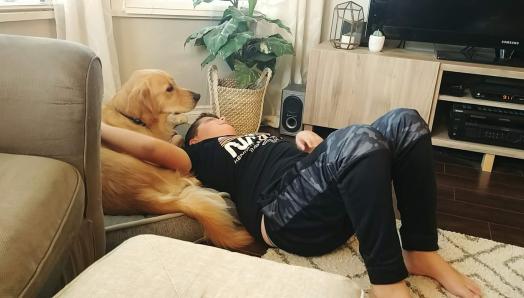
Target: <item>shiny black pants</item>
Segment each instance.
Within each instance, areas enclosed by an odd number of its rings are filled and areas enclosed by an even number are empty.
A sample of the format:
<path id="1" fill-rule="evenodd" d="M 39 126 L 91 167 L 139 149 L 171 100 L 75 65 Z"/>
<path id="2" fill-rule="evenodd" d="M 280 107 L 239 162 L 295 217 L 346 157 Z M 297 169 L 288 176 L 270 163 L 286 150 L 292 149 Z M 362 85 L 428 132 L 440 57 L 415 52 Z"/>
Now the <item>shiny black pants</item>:
<path id="1" fill-rule="evenodd" d="M 393 211 L 391 181 L 394 186 L 401 218 L 400 236 L 404 250 L 433 251 L 438 250 L 435 214 L 436 208 L 436 186 L 434 174 L 430 134 L 427 125 L 415 110 L 397 109 L 386 114 L 370 125 L 355 125 L 333 132 L 307 157 L 286 172 L 274 187 L 262 194 L 273 201 L 262 208 L 268 237 L 280 248 L 289 252 L 305 256 L 320 255 L 331 251 L 347 241 L 351 235 L 356 234 L 360 245 L 359 249 L 365 263 L 372 284 L 388 284 L 397 282 L 408 276 L 403 260 Z"/>

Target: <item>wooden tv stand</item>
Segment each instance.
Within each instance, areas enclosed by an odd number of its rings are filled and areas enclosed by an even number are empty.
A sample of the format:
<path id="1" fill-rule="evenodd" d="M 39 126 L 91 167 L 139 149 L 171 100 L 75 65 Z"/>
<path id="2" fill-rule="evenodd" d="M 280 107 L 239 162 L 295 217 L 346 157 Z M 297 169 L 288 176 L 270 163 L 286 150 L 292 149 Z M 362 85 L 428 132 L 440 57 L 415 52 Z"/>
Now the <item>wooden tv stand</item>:
<path id="1" fill-rule="evenodd" d="M 524 68 L 519 68 L 471 63 L 437 60 L 432 52 L 423 52 L 400 49 L 388 49 L 376 54 L 370 53 L 366 47 L 353 50 L 334 49 L 329 43 L 322 43 L 310 52 L 303 124 L 305 129 L 310 129 L 314 126 L 340 128 L 353 124 L 370 123 L 383 114 L 394 108 L 404 107 L 416 109 L 427 122 L 432 130 L 433 145 L 483 153 L 482 170 L 490 172 L 496 155 L 524 159 L 524 150 L 455 140 L 448 138 L 446 125 L 437 112 L 438 106 L 447 102 L 458 102 L 520 110 L 524 110 L 524 105 L 474 99 L 470 95 L 463 97 L 456 97 L 439 94 L 442 77 L 445 72 L 451 72 L 519 79 L 524 80 Z"/>

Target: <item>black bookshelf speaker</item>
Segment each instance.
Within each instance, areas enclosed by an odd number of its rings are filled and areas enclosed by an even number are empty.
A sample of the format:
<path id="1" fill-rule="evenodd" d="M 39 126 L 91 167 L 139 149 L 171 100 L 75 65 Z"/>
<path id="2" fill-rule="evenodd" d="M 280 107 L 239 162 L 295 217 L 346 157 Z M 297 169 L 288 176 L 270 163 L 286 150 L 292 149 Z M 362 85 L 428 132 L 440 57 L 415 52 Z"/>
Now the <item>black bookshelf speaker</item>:
<path id="1" fill-rule="evenodd" d="M 289 84 L 282 92 L 282 99 L 280 116 L 280 132 L 281 134 L 294 136 L 300 131 L 302 130 L 302 122 L 305 98 L 305 85 Z"/>

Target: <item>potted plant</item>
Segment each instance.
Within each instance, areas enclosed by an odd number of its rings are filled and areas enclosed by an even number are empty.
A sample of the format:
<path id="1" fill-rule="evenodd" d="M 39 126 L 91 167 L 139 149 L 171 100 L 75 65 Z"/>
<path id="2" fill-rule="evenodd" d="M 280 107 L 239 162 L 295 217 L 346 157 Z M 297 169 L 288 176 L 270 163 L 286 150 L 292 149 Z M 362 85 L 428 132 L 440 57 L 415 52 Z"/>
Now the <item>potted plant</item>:
<path id="1" fill-rule="evenodd" d="M 214 112 L 220 116 L 225 116 L 232 125 L 236 128 L 238 133 L 247 133 L 257 131 L 261 121 L 263 101 L 268 82 L 275 69 L 277 57 L 284 55 L 292 55 L 294 51 L 292 44 L 279 34 L 275 34 L 267 36 L 255 36 L 255 29 L 257 22 L 262 21 L 272 23 L 290 33 L 290 29 L 278 19 L 272 19 L 254 9 L 258 0 L 248 0 L 248 8 L 238 8 L 238 0 L 193 0 L 194 7 L 203 2 L 222 1 L 227 1 L 232 4 L 226 9 L 217 25 L 206 27 L 192 34 L 186 39 L 185 44 L 191 43 L 195 46 L 205 47 L 209 54 L 201 64 L 202 68 L 218 58 L 224 60 L 233 72 L 232 78 L 218 78 L 216 66 L 209 67 L 209 82 L 210 94 Z"/>
<path id="2" fill-rule="evenodd" d="M 378 29 L 370 36 L 368 45 L 369 49 L 369 51 L 375 53 L 380 52 L 383 48 L 385 40 L 385 37 L 383 33 Z"/>

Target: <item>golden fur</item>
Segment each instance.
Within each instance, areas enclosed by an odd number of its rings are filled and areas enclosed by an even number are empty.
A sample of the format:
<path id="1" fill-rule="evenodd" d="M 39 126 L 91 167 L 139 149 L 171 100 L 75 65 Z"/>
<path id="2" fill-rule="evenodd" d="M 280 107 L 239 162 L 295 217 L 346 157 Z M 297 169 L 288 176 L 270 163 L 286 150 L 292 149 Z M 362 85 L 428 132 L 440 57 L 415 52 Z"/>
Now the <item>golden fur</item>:
<path id="1" fill-rule="evenodd" d="M 239 227 L 234 217 L 228 212 L 228 208 L 223 198 L 214 192 L 201 187 L 197 179 L 190 176 L 184 176 L 177 171 L 161 168 L 137 159 L 129 155 L 117 152 L 103 146 L 101 147 L 103 207 L 105 214 L 118 215 L 141 214 L 162 214 L 181 212 L 199 221 L 203 226 L 207 237 L 216 245 L 229 248 L 240 248 L 252 242 L 252 238 L 243 228 Z M 196 104 L 192 92 L 177 86 L 170 75 L 160 70 L 141 70 L 135 72 L 111 100 L 102 108 L 102 120 L 107 124 L 128 129 L 168 141 L 173 135 L 173 122 L 184 122 L 185 116 L 177 114 L 191 111 Z M 146 127 L 134 123 L 123 114 L 144 121 Z M 166 91 L 170 85 L 174 87 L 170 93 Z"/>

